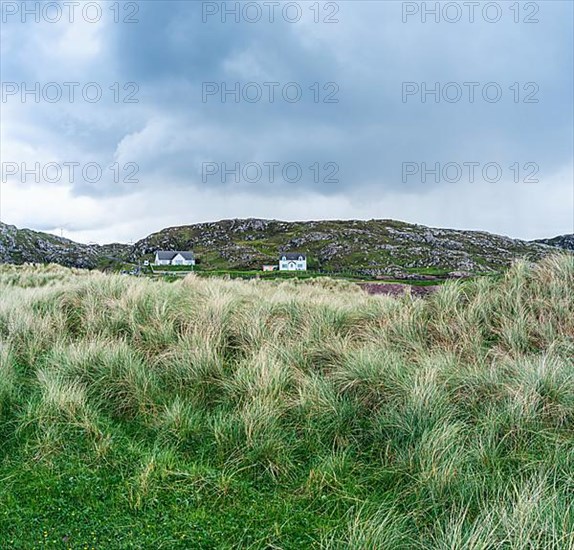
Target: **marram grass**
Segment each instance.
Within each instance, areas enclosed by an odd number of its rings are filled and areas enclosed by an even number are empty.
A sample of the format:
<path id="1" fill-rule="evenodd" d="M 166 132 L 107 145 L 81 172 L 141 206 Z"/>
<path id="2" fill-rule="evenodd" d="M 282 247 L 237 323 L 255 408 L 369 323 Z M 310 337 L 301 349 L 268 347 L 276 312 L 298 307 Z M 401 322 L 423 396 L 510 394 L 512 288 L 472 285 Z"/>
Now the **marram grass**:
<path id="1" fill-rule="evenodd" d="M 204 279 L 191 276 L 173 283 L 76 271 L 55 267 L 0 267 L 0 548 L 52 548 L 441 549 L 574 549 L 574 259 L 559 254 L 536 265 L 517 262 L 502 279 L 448 283 L 428 299 L 369 296 L 353 284 L 328 280 L 271 282 Z"/>

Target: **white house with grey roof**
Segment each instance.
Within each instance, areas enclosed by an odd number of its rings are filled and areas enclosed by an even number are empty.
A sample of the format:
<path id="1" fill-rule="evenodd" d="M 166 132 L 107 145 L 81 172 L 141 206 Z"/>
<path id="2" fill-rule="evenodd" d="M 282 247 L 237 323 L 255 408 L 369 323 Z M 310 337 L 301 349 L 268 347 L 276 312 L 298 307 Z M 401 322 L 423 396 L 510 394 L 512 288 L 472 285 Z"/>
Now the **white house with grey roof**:
<path id="1" fill-rule="evenodd" d="M 157 251 L 155 255 L 155 260 L 154 264 L 157 266 L 165 265 L 180 266 L 195 266 L 195 260 L 194 253 L 190 251 Z"/>
<path id="2" fill-rule="evenodd" d="M 306 256 L 300 253 L 285 253 L 280 255 L 279 262 L 279 271 L 306 271 L 307 267 Z"/>

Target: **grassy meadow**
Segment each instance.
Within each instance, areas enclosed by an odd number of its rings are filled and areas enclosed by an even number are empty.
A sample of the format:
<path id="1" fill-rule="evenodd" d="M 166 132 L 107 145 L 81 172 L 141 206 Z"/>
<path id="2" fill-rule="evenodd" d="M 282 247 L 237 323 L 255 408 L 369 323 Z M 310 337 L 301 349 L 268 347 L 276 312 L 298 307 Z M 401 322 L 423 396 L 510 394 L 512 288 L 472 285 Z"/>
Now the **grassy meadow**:
<path id="1" fill-rule="evenodd" d="M 447 283 L 429 298 L 370 296 L 352 283 L 324 278 L 307 281 L 224 280 L 190 275 L 174 283 L 46 266 L 0 266 L 0 548 L 143 549 L 500 549 L 574 549 L 574 259 L 560 254 L 534 265 L 519 261 L 502 277 Z"/>

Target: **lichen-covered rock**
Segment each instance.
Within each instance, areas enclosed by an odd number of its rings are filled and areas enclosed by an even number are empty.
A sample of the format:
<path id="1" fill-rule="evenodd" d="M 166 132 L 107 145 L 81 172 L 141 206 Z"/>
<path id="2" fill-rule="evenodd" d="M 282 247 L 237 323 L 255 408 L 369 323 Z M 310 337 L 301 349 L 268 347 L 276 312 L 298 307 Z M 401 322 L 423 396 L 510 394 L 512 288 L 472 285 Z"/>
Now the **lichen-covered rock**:
<path id="1" fill-rule="evenodd" d="M 90 268 L 97 268 L 108 256 L 112 262 L 120 256 L 127 256 L 130 248 L 126 245 L 117 244 L 100 246 L 77 243 L 68 239 L 45 233 L 33 231 L 28 229 L 19 229 L 14 226 L 0 223 L 0 263 L 11 263 L 15 264 L 30 263 L 56 263 L 67 267 Z"/>
<path id="2" fill-rule="evenodd" d="M 563 235 L 548 239 L 542 239 L 535 241 L 535 242 L 547 245 L 566 250 L 574 250 L 574 234 L 567 235 Z"/>
<path id="3" fill-rule="evenodd" d="M 565 249 L 574 249 L 574 236 L 568 235 L 540 242 L 528 242 L 483 232 L 432 228 L 393 220 L 364 220 L 289 222 L 255 219 L 233 219 L 164 229 L 141 240 L 132 246 L 120 244 L 102 245 L 85 245 L 47 234 L 0 224 L 0 262 L 20 263 L 27 262 L 53 262 L 67 266 L 92 268 L 117 262 L 151 259 L 156 250 L 194 250 L 204 269 L 260 269 L 262 265 L 276 263 L 281 252 L 301 252 L 306 254 L 309 268 L 325 271 L 350 271 L 371 277 L 421 278 L 420 274 L 412 275 L 412 271 L 431 270 L 430 274 L 456 272 L 473 273 L 495 271 L 508 266 L 516 257 L 535 261 L 561 247 Z"/>

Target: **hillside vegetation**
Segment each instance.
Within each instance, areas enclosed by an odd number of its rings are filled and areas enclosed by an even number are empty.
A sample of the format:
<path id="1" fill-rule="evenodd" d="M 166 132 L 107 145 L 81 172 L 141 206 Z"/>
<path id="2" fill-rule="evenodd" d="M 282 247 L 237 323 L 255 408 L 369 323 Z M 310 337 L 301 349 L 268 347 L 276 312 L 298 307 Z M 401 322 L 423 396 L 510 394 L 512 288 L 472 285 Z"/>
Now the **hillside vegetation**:
<path id="1" fill-rule="evenodd" d="M 574 234 L 567 235 L 562 235 L 547 239 L 541 239 L 533 242 L 535 242 L 548 245 L 566 250 L 570 250 L 574 251 Z"/>
<path id="2" fill-rule="evenodd" d="M 193 249 L 199 257 L 203 267 L 210 269 L 230 269 L 261 268 L 262 264 L 277 263 L 279 252 L 302 252 L 307 254 L 309 268 L 331 271 L 359 271 L 366 275 L 371 274 L 404 275 L 411 269 L 423 269 L 436 268 L 447 271 L 458 270 L 481 272 L 509 267 L 512 260 L 524 257 L 535 260 L 556 251 L 551 247 L 483 232 L 433 228 L 392 220 L 327 220 L 300 222 L 254 219 L 234 219 L 165 229 L 137 242 L 130 255 L 133 259 L 154 253 L 158 249 L 181 250 Z"/>
<path id="3" fill-rule="evenodd" d="M 18 228 L 0 223 L 0 263 L 55 263 L 69 267 L 122 269 L 124 262 L 138 263 L 143 259 L 151 260 L 157 250 L 193 250 L 201 263 L 199 268 L 203 270 L 260 270 L 263 264 L 276 264 L 281 252 L 301 252 L 307 254 L 309 269 L 330 273 L 351 272 L 364 277 L 388 276 L 401 278 L 427 273 L 445 275 L 453 270 L 480 273 L 505 269 L 516 259 L 538 260 L 561 249 L 571 249 L 574 236 L 568 235 L 538 242 L 529 242 L 483 232 L 433 228 L 392 220 L 332 220 L 297 222 L 256 219 L 233 219 L 164 229 L 132 244 L 86 245 L 49 234 Z"/>
<path id="4" fill-rule="evenodd" d="M 0 222 L 0 263 L 18 264 L 31 263 L 53 263 L 69 267 L 86 268 L 104 267 L 117 262 L 121 262 L 127 255 L 130 249 L 129 245 L 117 244 L 102 245 L 77 243 L 69 239 L 47 233 L 26 229 L 22 229 Z"/>
<path id="5" fill-rule="evenodd" d="M 518 262 L 500 279 L 482 278 L 468 282 L 448 282 L 429 298 L 370 296 L 351 283 L 329 280 L 272 282 L 207 279 L 192 275 L 173 283 L 69 270 L 61 267 L 0 267 L 0 542 L 1 548 L 59 548 L 442 549 L 574 549 L 574 262 L 571 255 L 555 255 L 535 265 Z"/>

